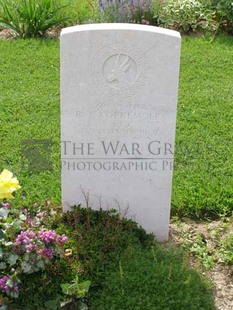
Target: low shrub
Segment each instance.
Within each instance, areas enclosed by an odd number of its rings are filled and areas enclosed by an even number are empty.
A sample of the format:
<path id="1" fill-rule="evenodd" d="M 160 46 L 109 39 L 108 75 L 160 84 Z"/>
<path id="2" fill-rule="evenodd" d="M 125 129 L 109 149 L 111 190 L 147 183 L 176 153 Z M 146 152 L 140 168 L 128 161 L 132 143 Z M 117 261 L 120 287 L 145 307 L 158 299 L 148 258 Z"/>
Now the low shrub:
<path id="1" fill-rule="evenodd" d="M 61 12 L 61 17 L 65 17 L 69 16 L 69 20 L 65 21 L 65 25 L 69 25 L 84 24 L 90 22 L 95 21 L 96 11 L 97 10 L 99 5 L 97 0 L 62 0 L 62 4 L 66 7 Z"/>
<path id="2" fill-rule="evenodd" d="M 192 32 L 211 32 L 216 30 L 216 24 L 212 17 L 213 15 L 213 11 L 205 6 L 201 1 L 197 0 L 166 0 L 163 1 L 159 11 L 159 15 L 158 19 L 159 25 L 163 27 L 168 28 L 179 31 L 183 33 L 188 34 Z"/>
<path id="3" fill-rule="evenodd" d="M 81 206 L 77 206 L 73 208 L 72 212 L 68 212 L 63 215 L 63 219 L 56 229 L 56 231 L 63 231 L 69 237 L 70 242 L 70 246 L 73 250 L 73 255 L 69 258 L 72 260 L 77 254 L 78 260 L 82 265 L 84 278 L 87 278 L 92 280 L 94 287 L 102 284 L 103 279 L 105 276 L 106 268 L 117 262 L 122 252 L 133 246 L 139 246 L 146 248 L 154 243 L 154 236 L 146 234 L 145 229 L 139 228 L 135 222 L 121 218 L 119 214 L 114 210 L 105 211 L 103 210 L 93 210 L 89 208 L 81 208 Z"/>
<path id="4" fill-rule="evenodd" d="M 210 287 L 195 270 L 188 269 L 179 250 L 166 250 L 159 246 L 150 250 L 143 250 L 139 248 L 133 248 L 122 256 L 116 269 L 110 271 L 106 277 L 101 290 L 95 292 L 90 300 L 89 307 L 90 310 L 113 310 L 117 309 L 152 310 L 160 309 L 173 310 L 184 310 L 188 309 L 193 310 L 208 310 L 215 309 L 213 298 L 210 292 Z"/>
<path id="5" fill-rule="evenodd" d="M 207 3 L 208 7 L 212 9 L 214 11 L 214 15 L 213 17 L 216 21 L 218 24 L 218 28 L 231 34 L 233 34 L 233 4 L 232 0 L 209 0 L 209 3 L 207 0 Z"/>

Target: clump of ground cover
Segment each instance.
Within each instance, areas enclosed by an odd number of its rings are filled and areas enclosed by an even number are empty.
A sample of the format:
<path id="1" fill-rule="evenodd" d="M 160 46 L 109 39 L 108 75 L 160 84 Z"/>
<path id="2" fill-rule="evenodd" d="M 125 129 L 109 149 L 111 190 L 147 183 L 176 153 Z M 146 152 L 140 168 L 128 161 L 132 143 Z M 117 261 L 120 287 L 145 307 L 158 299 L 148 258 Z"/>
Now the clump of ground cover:
<path id="1" fill-rule="evenodd" d="M 91 279 L 92 284 L 86 301 L 90 310 L 105 309 L 186 309 L 215 309 L 213 303 L 213 297 L 211 293 L 210 286 L 196 271 L 190 270 L 187 266 L 187 261 L 181 250 L 173 249 L 167 249 L 155 243 L 152 235 L 147 235 L 142 228 L 138 228 L 136 223 L 122 218 L 114 210 L 106 211 L 95 211 L 88 208 L 81 209 L 79 205 L 73 211 L 64 215 L 63 222 L 60 227 L 64 231 L 65 226 L 67 235 L 73 236 L 74 240 L 72 247 L 78 258 L 83 268 L 83 277 Z"/>

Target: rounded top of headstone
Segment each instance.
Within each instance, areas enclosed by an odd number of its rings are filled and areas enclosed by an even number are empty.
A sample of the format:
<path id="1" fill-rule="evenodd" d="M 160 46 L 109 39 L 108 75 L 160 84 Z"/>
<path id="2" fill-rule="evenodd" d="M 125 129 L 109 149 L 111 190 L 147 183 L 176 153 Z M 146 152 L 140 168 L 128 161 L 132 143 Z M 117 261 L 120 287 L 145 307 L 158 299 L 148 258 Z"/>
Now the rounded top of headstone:
<path id="1" fill-rule="evenodd" d="M 61 34 L 62 35 L 64 35 L 82 31 L 97 31 L 104 30 L 102 31 L 111 30 L 117 31 L 115 30 L 123 31 L 121 30 L 134 31 L 139 31 L 155 33 L 165 35 L 171 36 L 179 38 L 181 37 L 179 32 L 172 30 L 153 26 L 137 24 L 117 23 L 100 23 L 96 24 L 92 24 L 78 25 L 70 27 L 63 28 Z"/>

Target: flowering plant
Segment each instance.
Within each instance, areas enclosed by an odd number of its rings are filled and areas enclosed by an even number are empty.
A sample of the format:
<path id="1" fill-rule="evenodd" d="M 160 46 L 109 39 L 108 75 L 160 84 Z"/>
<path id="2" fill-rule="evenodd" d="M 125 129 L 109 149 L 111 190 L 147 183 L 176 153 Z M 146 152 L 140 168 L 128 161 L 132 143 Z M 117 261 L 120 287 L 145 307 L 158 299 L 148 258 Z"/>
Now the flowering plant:
<path id="1" fill-rule="evenodd" d="M 40 207 L 36 204 L 28 208 L 20 209 L 13 209 L 10 203 L 5 198 L 14 199 L 13 192 L 21 188 L 18 181 L 9 170 L 4 170 L 0 175 L 0 198 L 4 198 L 0 208 L 0 294 L 0 310 L 7 309 L 6 305 L 11 298 L 17 298 L 19 294 L 20 282 L 19 276 L 23 273 L 29 274 L 44 269 L 46 265 L 54 258 L 63 254 L 63 247 L 68 238 L 64 235 L 57 234 L 55 230 L 47 229 L 49 223 L 49 219 L 57 215 L 56 211 L 52 210 L 48 201 L 44 207 Z"/>
<path id="2" fill-rule="evenodd" d="M 122 22 L 143 24 L 152 25 L 157 25 L 157 18 L 156 13 L 160 3 L 156 0 L 155 1 L 151 0 L 99 0 L 99 7 L 102 13 L 104 21 L 111 22 Z"/>
<path id="3" fill-rule="evenodd" d="M 13 178 L 13 173 L 5 169 L 4 169 L 2 173 L 0 175 L 0 198 L 8 198 L 12 199 L 15 197 L 11 194 L 16 190 L 17 190 L 21 188 L 17 179 L 15 178 Z"/>

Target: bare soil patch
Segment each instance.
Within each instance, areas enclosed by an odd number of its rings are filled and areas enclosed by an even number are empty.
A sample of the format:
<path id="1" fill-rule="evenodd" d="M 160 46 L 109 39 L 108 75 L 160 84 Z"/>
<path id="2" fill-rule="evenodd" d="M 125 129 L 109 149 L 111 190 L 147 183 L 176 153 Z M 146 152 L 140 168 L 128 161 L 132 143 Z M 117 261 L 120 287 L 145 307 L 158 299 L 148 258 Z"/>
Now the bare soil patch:
<path id="1" fill-rule="evenodd" d="M 183 222 L 174 222 L 170 224 L 170 239 L 169 246 L 184 246 L 185 248 L 194 246 L 194 248 L 203 242 L 203 249 L 205 249 L 203 256 L 206 254 L 213 257 L 214 253 L 220 250 L 219 245 L 219 241 L 233 233 L 232 219 L 226 226 L 222 221 L 204 222 L 198 223 L 187 219 Z M 213 283 L 214 287 L 214 297 L 217 310 L 233 310 L 233 264 L 229 264 L 221 262 L 221 255 L 217 258 L 214 259 L 214 266 L 209 269 L 204 268 L 202 263 L 205 258 L 200 258 L 201 251 L 201 247 L 199 250 L 200 252 L 198 256 L 194 249 L 194 255 L 190 250 L 189 260 L 190 266 L 195 269 L 197 269 Z M 208 260 L 207 256 L 206 260 Z"/>
<path id="2" fill-rule="evenodd" d="M 12 40 L 18 37 L 15 31 L 11 29 L 5 28 L 7 29 L 0 30 L 0 39 L 10 41 L 8 40 Z M 54 39 L 58 39 L 60 37 L 60 33 L 62 28 L 60 27 L 55 27 L 48 30 L 47 31 L 45 35 L 45 38 Z"/>

